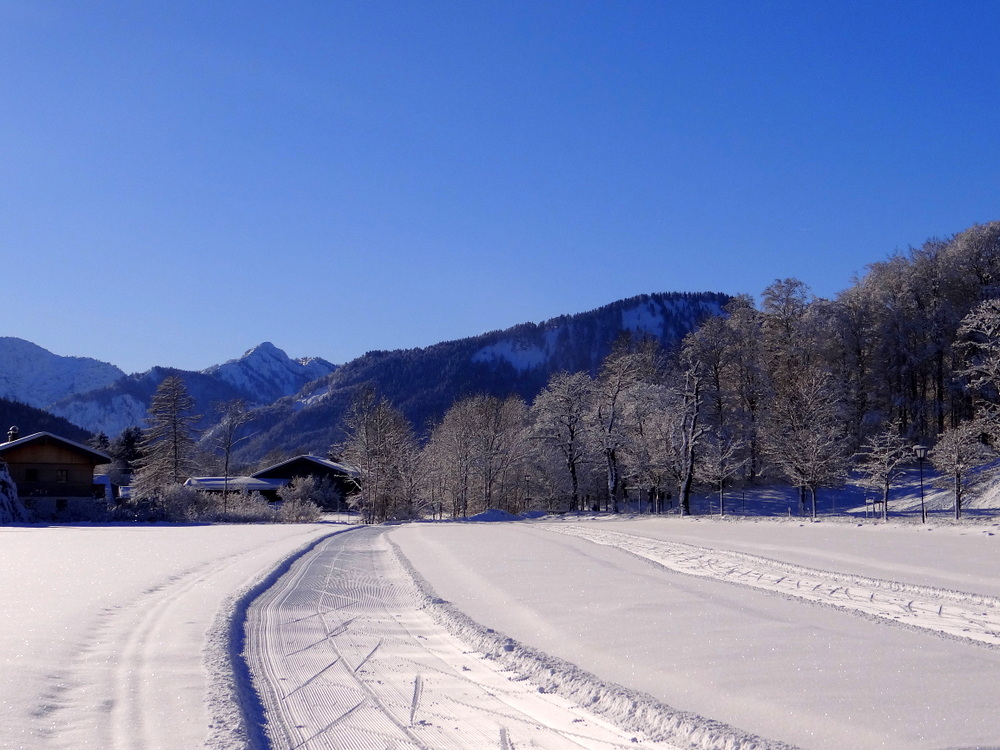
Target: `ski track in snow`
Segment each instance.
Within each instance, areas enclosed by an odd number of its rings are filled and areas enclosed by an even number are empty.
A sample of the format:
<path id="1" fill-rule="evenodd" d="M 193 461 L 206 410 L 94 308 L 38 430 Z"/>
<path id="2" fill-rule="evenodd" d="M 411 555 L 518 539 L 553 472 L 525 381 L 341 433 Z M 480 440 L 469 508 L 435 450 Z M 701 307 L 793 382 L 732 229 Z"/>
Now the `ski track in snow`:
<path id="1" fill-rule="evenodd" d="M 625 551 L 679 573 L 742 585 L 823 606 L 829 606 L 870 620 L 921 630 L 990 648 L 1000 648 L 1000 599 L 978 594 L 935 588 L 806 567 L 746 553 L 701 547 L 575 524 L 537 526 L 548 531 L 565 534 Z"/>
<path id="2" fill-rule="evenodd" d="M 613 750 L 626 747 L 676 749 L 675 745 L 652 741 L 615 726 L 559 696 L 541 690 L 449 634 L 432 616 L 424 596 L 380 529 L 361 529 L 324 540 L 251 604 L 247 611 L 245 657 L 266 718 L 267 743 L 275 750 L 366 748 L 378 750 L 541 747 L 552 749 Z"/>

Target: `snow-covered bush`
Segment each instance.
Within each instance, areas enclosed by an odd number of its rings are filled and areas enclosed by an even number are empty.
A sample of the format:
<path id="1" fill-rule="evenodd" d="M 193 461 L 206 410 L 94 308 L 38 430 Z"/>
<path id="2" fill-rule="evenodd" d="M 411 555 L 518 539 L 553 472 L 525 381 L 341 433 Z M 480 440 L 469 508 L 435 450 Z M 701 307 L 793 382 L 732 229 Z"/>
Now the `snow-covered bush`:
<path id="1" fill-rule="evenodd" d="M 267 500 L 259 493 L 236 493 L 222 494 L 201 492 L 184 485 L 174 485 L 162 491 L 156 502 L 161 511 L 161 520 L 179 522 L 217 523 L 221 522 L 238 523 L 271 522 L 278 520 L 277 515 Z"/>
<path id="2" fill-rule="evenodd" d="M 162 489 L 156 501 L 164 515 L 163 520 L 174 521 L 197 521 L 210 514 L 213 506 L 211 498 L 191 487 L 175 483 Z"/>
<path id="3" fill-rule="evenodd" d="M 30 520 L 30 515 L 18 497 L 16 486 L 11 477 L 6 463 L 0 460 L 0 523 L 4 524 L 25 522 Z"/>
<path id="4" fill-rule="evenodd" d="M 218 495 L 214 496 L 217 505 L 215 517 L 211 520 L 238 523 L 268 522 L 275 520 L 276 514 L 267 499 L 260 492 L 250 493 L 231 493 L 226 497 Z"/>
<path id="5" fill-rule="evenodd" d="M 318 521 L 321 516 L 321 511 L 320 507 L 310 500 L 302 497 L 292 497 L 282 502 L 277 514 L 279 522 L 284 523 L 306 523 Z"/>

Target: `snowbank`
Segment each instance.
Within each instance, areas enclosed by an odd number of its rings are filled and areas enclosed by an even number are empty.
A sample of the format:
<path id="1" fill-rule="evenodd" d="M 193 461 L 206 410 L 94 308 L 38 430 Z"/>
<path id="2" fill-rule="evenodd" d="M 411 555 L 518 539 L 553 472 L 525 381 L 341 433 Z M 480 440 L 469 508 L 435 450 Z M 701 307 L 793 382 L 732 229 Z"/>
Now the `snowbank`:
<path id="1" fill-rule="evenodd" d="M 499 509 L 489 509 L 483 512 L 467 518 L 466 521 L 473 522 L 499 522 L 520 521 L 525 519 L 521 517 Z"/>

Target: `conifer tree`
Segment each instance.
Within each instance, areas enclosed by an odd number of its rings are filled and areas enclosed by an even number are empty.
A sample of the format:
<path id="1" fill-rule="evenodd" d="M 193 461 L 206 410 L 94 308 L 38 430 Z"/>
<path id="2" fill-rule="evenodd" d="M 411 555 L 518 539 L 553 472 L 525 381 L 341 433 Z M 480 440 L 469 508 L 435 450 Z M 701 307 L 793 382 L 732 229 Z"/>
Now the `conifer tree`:
<path id="1" fill-rule="evenodd" d="M 191 414 L 194 404 L 181 377 L 177 375 L 171 375 L 164 379 L 153 396 L 147 415 L 148 428 L 144 434 L 142 448 L 143 457 L 133 485 L 133 495 L 138 499 L 155 497 L 163 488 L 180 483 L 190 475 L 195 447 L 194 425 L 199 417 Z"/>

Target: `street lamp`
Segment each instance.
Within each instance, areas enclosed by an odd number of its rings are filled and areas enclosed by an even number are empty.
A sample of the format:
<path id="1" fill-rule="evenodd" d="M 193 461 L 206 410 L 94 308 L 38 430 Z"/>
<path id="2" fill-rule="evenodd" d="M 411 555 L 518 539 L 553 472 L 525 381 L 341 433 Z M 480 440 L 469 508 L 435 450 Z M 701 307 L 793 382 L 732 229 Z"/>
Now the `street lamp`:
<path id="1" fill-rule="evenodd" d="M 926 512 L 924 500 L 923 466 L 923 462 L 928 454 L 929 448 L 920 444 L 916 444 L 912 449 L 918 461 L 920 473 L 920 483 L 921 505 L 922 523 L 926 523 Z"/>

